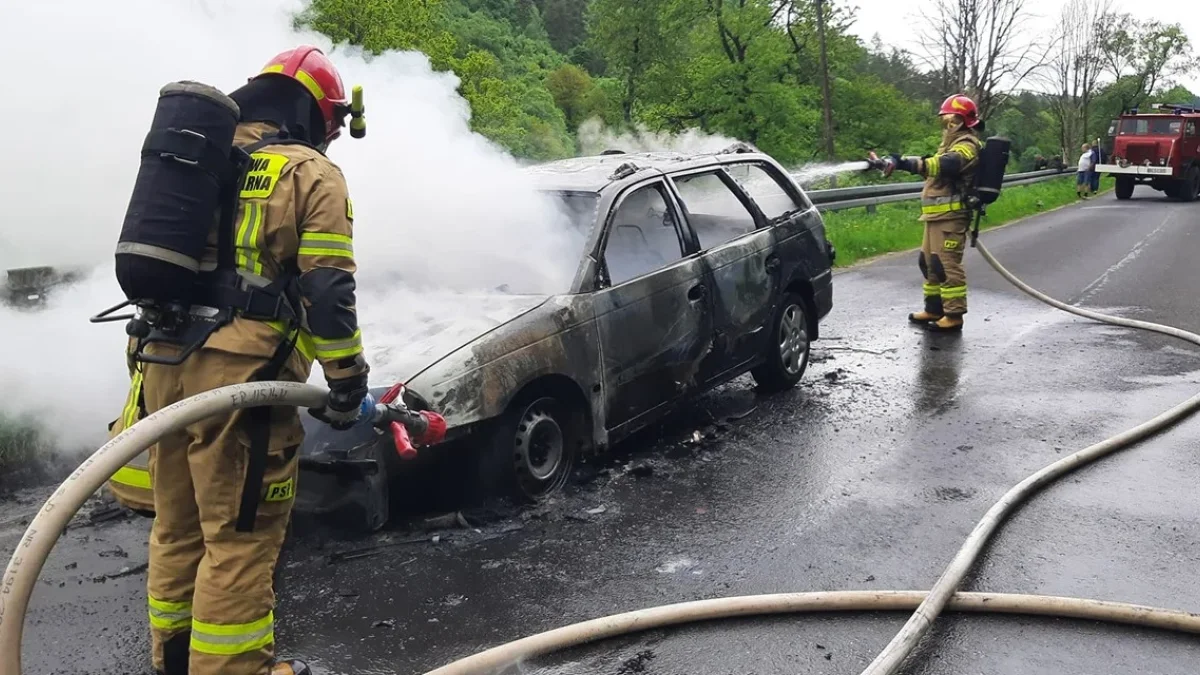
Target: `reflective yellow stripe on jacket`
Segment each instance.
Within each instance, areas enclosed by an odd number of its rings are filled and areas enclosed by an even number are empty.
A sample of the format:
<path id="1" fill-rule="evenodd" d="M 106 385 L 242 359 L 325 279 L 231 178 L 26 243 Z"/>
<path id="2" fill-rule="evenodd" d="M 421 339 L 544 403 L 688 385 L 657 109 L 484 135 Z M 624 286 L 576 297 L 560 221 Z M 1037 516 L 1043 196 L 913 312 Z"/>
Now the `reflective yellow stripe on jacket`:
<path id="1" fill-rule="evenodd" d="M 122 413 L 122 421 L 123 429 L 127 429 L 131 427 L 138 421 L 140 410 L 139 401 L 141 389 L 143 381 L 143 374 L 141 370 L 135 370 L 131 379 L 131 384 L 126 403 Z"/>
<path id="2" fill-rule="evenodd" d="M 922 198 L 921 209 L 921 213 L 926 215 L 935 214 L 941 214 L 963 210 L 964 206 L 959 196 L 953 195 L 951 196 L 930 197 Z"/>
<path id="3" fill-rule="evenodd" d="M 317 357 L 323 360 L 339 359 L 357 355 L 363 351 L 361 331 L 357 330 L 352 336 L 342 339 L 326 339 L 313 336 L 312 339 L 316 349 Z"/>
<path id="4" fill-rule="evenodd" d="M 972 143 L 968 141 L 961 141 L 951 146 L 947 152 L 953 152 L 959 154 L 962 158 L 962 166 L 965 167 L 971 163 L 978 155 L 977 147 Z M 935 156 L 925 159 L 926 178 L 935 178 L 941 176 L 941 171 L 940 156 Z"/>
<path id="5" fill-rule="evenodd" d="M 352 238 L 346 235 L 327 233 L 305 232 L 301 234 L 298 256 L 328 256 L 352 258 L 353 254 Z"/>
<path id="6" fill-rule="evenodd" d="M 140 398 L 143 379 L 143 373 L 139 370 L 135 370 L 131 379 L 131 383 L 125 406 L 122 411 L 121 420 L 122 430 L 130 428 L 140 420 L 141 414 Z M 113 482 L 135 488 L 152 490 L 152 484 L 148 470 L 144 467 L 127 465 L 119 469 L 110 479 Z"/>
<path id="7" fill-rule="evenodd" d="M 313 343 L 313 338 L 305 331 L 299 329 L 295 329 L 288 336 L 289 338 L 298 331 L 300 333 L 296 341 L 296 348 L 307 361 L 311 363 L 316 358 L 317 350 Z M 286 325 L 284 321 L 268 321 L 267 324 L 282 335 L 285 333 Z"/>
<path id="8" fill-rule="evenodd" d="M 273 623 L 273 612 L 261 619 L 243 624 L 214 624 L 202 622 L 197 620 L 193 621 L 190 642 L 191 649 L 196 652 L 217 655 L 236 655 L 258 650 L 274 642 Z"/>
<path id="9" fill-rule="evenodd" d="M 148 470 L 138 467 L 124 466 L 117 471 L 111 478 L 113 482 L 135 488 L 150 490 L 152 489 L 152 482 Z"/>
<path id="10" fill-rule="evenodd" d="M 244 207 L 235 242 L 236 263 L 240 268 L 258 275 L 262 274 L 263 270 L 258 243 L 261 234 L 263 218 L 263 204 L 257 201 L 249 200 L 244 202 Z"/>

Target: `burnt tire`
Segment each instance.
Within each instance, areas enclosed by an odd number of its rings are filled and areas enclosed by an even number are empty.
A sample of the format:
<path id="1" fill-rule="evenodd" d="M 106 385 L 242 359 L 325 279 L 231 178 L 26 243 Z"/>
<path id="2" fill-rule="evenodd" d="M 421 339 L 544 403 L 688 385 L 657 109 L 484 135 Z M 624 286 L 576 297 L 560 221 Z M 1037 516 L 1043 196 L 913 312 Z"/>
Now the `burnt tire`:
<path id="1" fill-rule="evenodd" d="M 1127 200 L 1131 198 L 1135 184 L 1133 177 L 1118 175 L 1115 180 L 1115 195 L 1118 200 Z"/>
<path id="2" fill-rule="evenodd" d="M 586 430 L 583 409 L 573 401 L 548 393 L 535 393 L 518 398 L 495 423 L 479 463 L 479 481 L 485 496 L 519 504 L 537 504 L 559 492 L 567 480 L 584 443 Z"/>
<path id="3" fill-rule="evenodd" d="M 797 293 L 786 293 L 771 322 L 770 338 L 764 363 L 753 369 L 751 374 L 763 392 L 777 392 L 792 388 L 799 382 L 807 368 L 810 356 L 810 337 L 813 333 L 812 315 L 803 297 Z"/>

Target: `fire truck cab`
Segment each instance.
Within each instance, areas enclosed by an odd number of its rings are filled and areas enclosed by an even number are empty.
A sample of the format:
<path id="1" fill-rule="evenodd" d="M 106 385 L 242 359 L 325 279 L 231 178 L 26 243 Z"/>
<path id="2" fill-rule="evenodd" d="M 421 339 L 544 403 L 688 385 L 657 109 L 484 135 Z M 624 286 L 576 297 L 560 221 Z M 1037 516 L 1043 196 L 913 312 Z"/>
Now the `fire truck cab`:
<path id="1" fill-rule="evenodd" d="M 1108 162 L 1096 165 L 1096 171 L 1115 176 L 1115 192 L 1117 199 L 1128 200 L 1136 184 L 1144 184 L 1163 192 L 1170 198 L 1185 201 L 1194 201 L 1200 194 L 1200 108 L 1188 105 L 1155 104 L 1150 107 L 1155 112 L 1140 112 L 1136 108 L 1122 113 L 1117 121 L 1111 152 L 1107 158 Z"/>

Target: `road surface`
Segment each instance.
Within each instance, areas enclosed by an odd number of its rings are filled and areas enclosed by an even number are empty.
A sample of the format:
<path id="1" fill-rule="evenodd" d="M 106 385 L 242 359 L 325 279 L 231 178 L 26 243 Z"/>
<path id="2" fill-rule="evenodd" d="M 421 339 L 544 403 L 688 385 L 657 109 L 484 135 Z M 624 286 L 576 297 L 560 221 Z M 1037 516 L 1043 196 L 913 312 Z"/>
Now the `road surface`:
<path id="1" fill-rule="evenodd" d="M 357 539 L 308 523 L 289 543 L 278 589 L 279 651 L 309 658 L 321 674 L 418 673 L 501 642 L 587 618 L 658 604 L 731 595 L 807 590 L 928 589 L 982 514 L 1009 487 L 1053 460 L 1152 417 L 1200 389 L 1195 350 L 1168 338 L 1098 325 L 1043 306 L 1010 287 L 972 250 L 967 258 L 971 309 L 963 336 L 930 336 L 907 325 L 905 315 L 919 306 L 920 282 L 913 252 L 891 256 L 836 276 L 834 305 L 803 386 L 780 396 L 757 399 L 745 377 L 706 396 L 661 428 L 623 445 L 603 464 L 586 468 L 555 503 L 524 514 L 466 513 L 474 527 L 424 531 L 415 515 L 380 535 Z M 1200 511 L 1197 419 L 1076 474 L 1031 500 L 1001 531 L 964 589 L 1091 597 L 1200 611 Z M 1134 201 L 1118 203 L 1110 194 L 985 234 L 989 248 L 1017 275 L 1055 297 L 1096 309 L 1199 331 L 1200 236 L 1195 227 L 1200 206 L 1165 202 L 1156 192 L 1137 190 Z M 147 673 L 144 594 L 145 520 L 120 519 L 71 529 L 57 547 L 33 601 L 24 650 L 25 673 Z M 613 674 L 858 673 L 896 633 L 907 613 L 749 619 L 639 635 L 524 663 L 509 672 Z M 944 616 L 909 665 L 908 673 L 927 675 L 1058 673 L 1195 673 L 1200 641 L 1172 634 L 1085 622 L 1014 617 Z M 5 558 L 46 490 L 29 490 L 0 508 L 0 550 Z"/>

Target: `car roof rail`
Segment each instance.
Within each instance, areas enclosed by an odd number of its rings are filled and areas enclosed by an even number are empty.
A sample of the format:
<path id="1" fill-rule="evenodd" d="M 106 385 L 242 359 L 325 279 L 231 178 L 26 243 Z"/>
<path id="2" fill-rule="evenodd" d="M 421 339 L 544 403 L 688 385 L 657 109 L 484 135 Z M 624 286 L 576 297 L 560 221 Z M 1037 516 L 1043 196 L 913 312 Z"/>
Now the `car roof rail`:
<path id="1" fill-rule="evenodd" d="M 611 155 L 626 154 L 626 152 L 622 150 L 616 149 L 606 149 L 599 154 L 603 156 Z"/>
<path id="2" fill-rule="evenodd" d="M 741 141 L 738 141 L 718 152 L 717 154 L 734 154 L 753 153 L 758 152 L 756 148 L 749 144 Z"/>
<path id="3" fill-rule="evenodd" d="M 642 169 L 632 162 L 626 162 L 619 165 L 609 177 L 610 180 L 620 180 L 636 173 Z"/>

